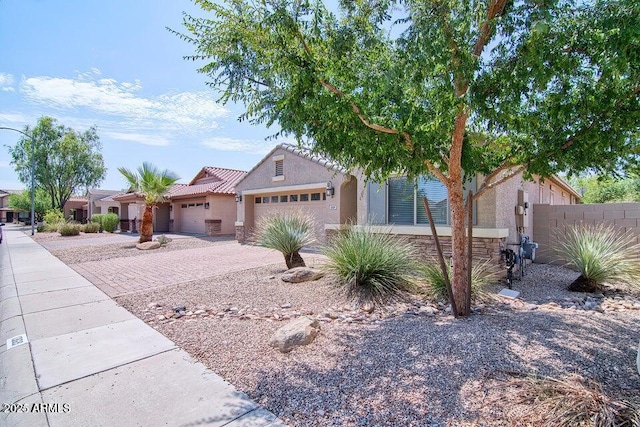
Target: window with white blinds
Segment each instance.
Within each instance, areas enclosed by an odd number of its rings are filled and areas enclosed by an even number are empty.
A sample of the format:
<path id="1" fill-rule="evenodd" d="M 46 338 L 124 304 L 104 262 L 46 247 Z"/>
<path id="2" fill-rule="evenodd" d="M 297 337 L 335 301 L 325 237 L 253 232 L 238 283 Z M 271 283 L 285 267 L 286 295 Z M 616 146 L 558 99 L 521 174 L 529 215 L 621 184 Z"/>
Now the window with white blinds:
<path id="1" fill-rule="evenodd" d="M 402 225 L 428 224 L 427 217 L 422 199 L 425 195 L 429 201 L 435 224 L 449 224 L 449 218 L 448 194 L 446 188 L 441 182 L 430 177 L 420 177 L 416 182 L 412 181 L 408 181 L 406 177 L 399 177 L 389 179 L 388 192 L 388 223 Z"/>

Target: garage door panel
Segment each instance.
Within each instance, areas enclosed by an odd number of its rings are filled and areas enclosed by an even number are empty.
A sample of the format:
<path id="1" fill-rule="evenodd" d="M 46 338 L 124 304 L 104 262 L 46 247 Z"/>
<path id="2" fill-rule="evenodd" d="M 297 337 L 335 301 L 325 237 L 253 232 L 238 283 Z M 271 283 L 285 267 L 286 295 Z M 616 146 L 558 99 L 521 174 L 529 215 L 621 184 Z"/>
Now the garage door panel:
<path id="1" fill-rule="evenodd" d="M 301 210 L 310 213 L 314 218 L 317 226 L 316 233 L 320 236 L 324 235 L 325 214 L 326 206 L 326 202 L 322 200 L 317 201 L 266 203 L 258 203 L 254 204 L 254 216 L 256 223 L 261 218 L 277 212 L 283 212 Z M 259 198 L 264 196 L 255 196 Z"/>
<path id="2" fill-rule="evenodd" d="M 183 207 L 185 204 L 181 204 L 181 230 L 183 233 L 206 234 L 205 221 L 205 212 L 203 203 L 194 203 L 186 204 L 187 207 Z"/>

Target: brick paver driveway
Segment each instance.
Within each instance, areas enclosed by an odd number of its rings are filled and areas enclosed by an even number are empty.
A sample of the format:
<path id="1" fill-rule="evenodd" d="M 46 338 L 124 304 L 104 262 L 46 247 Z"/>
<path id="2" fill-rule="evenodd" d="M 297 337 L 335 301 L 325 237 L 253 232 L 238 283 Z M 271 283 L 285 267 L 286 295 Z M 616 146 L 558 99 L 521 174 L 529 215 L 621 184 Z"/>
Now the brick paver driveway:
<path id="1" fill-rule="evenodd" d="M 220 242 L 215 246 L 158 253 L 151 253 L 139 256 L 87 262 L 71 265 L 72 268 L 85 277 L 111 297 L 157 287 L 188 282 L 222 274 L 278 263 L 285 267 L 284 260 L 279 252 L 260 247 L 240 244 L 231 240 Z"/>

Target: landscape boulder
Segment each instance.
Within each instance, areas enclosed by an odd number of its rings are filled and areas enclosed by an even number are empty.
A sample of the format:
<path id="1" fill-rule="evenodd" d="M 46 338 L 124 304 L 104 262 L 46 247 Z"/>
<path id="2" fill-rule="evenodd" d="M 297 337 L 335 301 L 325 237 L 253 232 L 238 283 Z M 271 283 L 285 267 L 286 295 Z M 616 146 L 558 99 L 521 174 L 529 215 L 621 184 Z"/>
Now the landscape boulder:
<path id="1" fill-rule="evenodd" d="M 325 275 L 323 272 L 307 267 L 296 267 L 286 271 L 282 276 L 281 279 L 286 282 L 295 283 L 299 283 L 309 281 L 317 280 Z"/>
<path id="2" fill-rule="evenodd" d="M 276 331 L 270 342 L 271 346 L 284 353 L 291 351 L 294 347 L 311 344 L 320 331 L 320 326 L 318 321 L 305 316 L 303 316 L 291 321 Z"/>
<path id="3" fill-rule="evenodd" d="M 142 250 L 146 250 L 157 249 L 161 247 L 160 243 L 156 241 L 151 241 L 147 242 L 141 243 L 136 244 L 137 249 Z"/>

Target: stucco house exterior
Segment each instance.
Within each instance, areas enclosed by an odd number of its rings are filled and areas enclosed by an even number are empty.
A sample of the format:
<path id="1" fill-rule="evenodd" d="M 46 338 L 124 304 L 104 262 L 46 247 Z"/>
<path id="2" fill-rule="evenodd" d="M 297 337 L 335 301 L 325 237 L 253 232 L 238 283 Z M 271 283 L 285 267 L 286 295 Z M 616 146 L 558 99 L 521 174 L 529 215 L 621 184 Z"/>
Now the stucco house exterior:
<path id="1" fill-rule="evenodd" d="M 9 196 L 12 194 L 22 193 L 18 190 L 0 190 L 0 222 L 5 223 L 11 223 L 19 220 L 20 212 L 16 210 L 9 205 Z M 25 216 L 28 217 L 28 214 Z"/>
<path id="2" fill-rule="evenodd" d="M 367 224 L 376 229 L 404 236 L 425 249 L 428 254 L 435 254 L 432 236 L 422 202 L 423 194 L 429 199 L 437 231 L 446 252 L 450 253 L 451 226 L 447 190 L 436 178 L 422 177 L 415 183 L 402 176 L 394 177 L 383 183 L 368 182 L 358 173 L 348 173 L 326 158 L 313 154 L 307 149 L 287 144 L 279 144 L 236 185 L 239 198 L 236 227 L 236 239 L 240 241 L 251 240 L 256 220 L 270 212 L 301 208 L 312 213 L 318 222 L 318 234 L 321 241 L 348 224 Z M 499 258 L 501 249 L 509 243 L 516 243 L 519 234 L 533 235 L 532 204 L 574 204 L 579 201 L 580 195 L 560 178 L 552 177 L 542 181 L 536 176 L 533 181 L 527 181 L 520 175 L 485 193 L 474 205 L 474 256 L 481 258 Z M 475 191 L 482 182 L 483 176 L 478 176 L 467 183 L 467 190 Z"/>
<path id="3" fill-rule="evenodd" d="M 154 232 L 176 232 L 198 234 L 211 236 L 226 235 L 234 235 L 236 215 L 235 185 L 247 173 L 244 171 L 208 166 L 202 168 L 194 178 L 187 184 L 177 184 L 171 187 L 166 195 L 167 202 L 158 204 L 154 212 Z M 111 196 L 114 201 L 120 203 L 121 230 L 139 231 L 145 201 L 141 195 L 134 193 L 125 193 Z"/>

